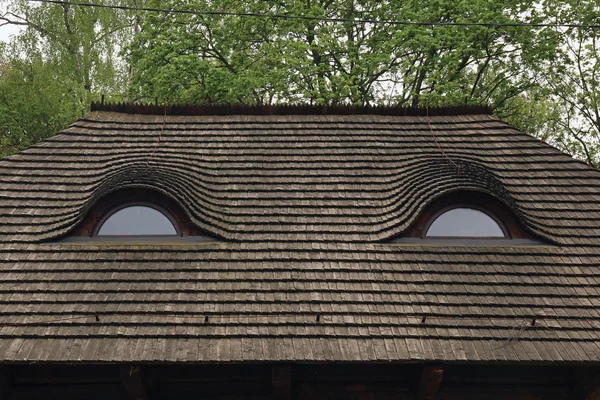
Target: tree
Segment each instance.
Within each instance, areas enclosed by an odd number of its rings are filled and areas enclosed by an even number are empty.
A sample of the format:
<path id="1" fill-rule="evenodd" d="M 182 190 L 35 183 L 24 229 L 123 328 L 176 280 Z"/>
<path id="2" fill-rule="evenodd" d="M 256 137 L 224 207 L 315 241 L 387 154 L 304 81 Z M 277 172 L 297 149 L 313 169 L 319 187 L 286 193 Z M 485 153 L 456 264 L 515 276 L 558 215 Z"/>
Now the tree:
<path id="1" fill-rule="evenodd" d="M 0 23 L 8 23 L 23 26 L 24 30 L 10 45 L 3 45 L 0 76 L 0 119 L 3 135 L 0 154 L 8 154 L 32 144 L 65 127 L 88 110 L 90 102 L 102 92 L 116 91 L 128 83 L 124 65 L 116 56 L 120 46 L 127 44 L 133 20 L 129 15 L 117 10 L 46 4 L 34 5 L 22 0 L 13 0 L 8 5 L 8 11 L 0 17 Z"/>
<path id="2" fill-rule="evenodd" d="M 40 53 L 28 46 L 26 41 L 21 41 L 16 49 L 4 44 L 0 44 L 0 54 L 11 54 L 18 53 L 28 55 L 21 58 L 15 58 L 4 56 L 0 60 L 0 156 L 8 155 L 38 142 L 54 134 L 65 126 L 65 124 L 81 116 L 81 111 L 71 99 L 76 96 L 70 84 L 69 79 L 62 75 L 54 74 L 58 67 L 51 61 L 45 61 Z"/>
<path id="3" fill-rule="evenodd" d="M 343 19 L 339 21 L 312 19 L 244 17 L 234 16 L 173 14 L 149 14 L 142 24 L 142 32 L 130 47 L 132 64 L 138 66 L 134 80 L 134 89 L 150 95 L 178 97 L 204 102 L 229 102 L 236 101 L 261 103 L 273 101 L 364 104 L 385 102 L 414 105 L 496 101 L 501 108 L 505 101 L 532 86 L 527 73 L 533 66 L 550 59 L 558 43 L 552 30 L 512 27 L 456 26 L 422 26 L 357 22 L 362 19 L 381 20 L 391 19 L 418 22 L 514 22 L 524 10 L 534 6 L 534 2 L 517 0 L 502 2 L 487 0 L 468 2 L 411 0 L 403 3 L 366 0 L 282 0 L 277 2 L 207 1 L 188 0 L 183 2 L 160 2 L 161 6 L 193 10 L 295 15 Z"/>
<path id="4" fill-rule="evenodd" d="M 539 72 L 543 79 L 544 95 L 552 100 L 555 112 L 550 115 L 545 137 L 562 150 L 585 161 L 592 166 L 600 167 L 600 30 L 591 28 L 584 29 L 568 28 L 563 31 L 560 50 L 556 54 L 556 59 L 543 70 Z M 584 25 L 600 25 L 600 5 L 594 2 L 564 1 L 548 0 L 545 5 L 552 11 L 552 17 L 558 22 L 578 23 Z"/>

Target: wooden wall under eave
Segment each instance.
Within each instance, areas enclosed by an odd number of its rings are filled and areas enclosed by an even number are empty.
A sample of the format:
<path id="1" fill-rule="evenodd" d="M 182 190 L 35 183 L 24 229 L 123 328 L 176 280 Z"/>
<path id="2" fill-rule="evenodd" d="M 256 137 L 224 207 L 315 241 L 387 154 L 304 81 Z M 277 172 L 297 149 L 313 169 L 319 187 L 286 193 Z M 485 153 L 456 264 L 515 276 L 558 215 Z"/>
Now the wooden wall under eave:
<path id="1" fill-rule="evenodd" d="M 34 399 L 59 399 L 122 400 L 136 398 L 132 393 L 145 393 L 150 400 L 193 399 L 236 400 L 298 400 L 319 399 L 338 400 L 426 400 L 418 397 L 424 381 L 422 374 L 426 366 L 422 364 L 320 364 L 280 365 L 258 364 L 216 365 L 176 365 L 21 365 L 4 367 L 6 395 L 0 395 L 1 399 L 25 400 Z M 438 400 L 568 400 L 582 398 L 577 394 L 581 376 L 599 376 L 596 370 L 569 367 L 529 366 L 439 365 L 444 374 L 436 387 Z M 136 380 L 126 381 L 139 372 L 141 386 L 136 388 Z"/>
<path id="2" fill-rule="evenodd" d="M 324 364 L 320 365 L 301 365 L 293 368 L 293 398 L 299 400 L 303 399 L 362 400 L 372 399 L 383 400 L 414 400 L 421 367 L 416 365 L 402 365 L 380 364 L 365 366 L 348 364 L 340 365 Z"/>
<path id="3" fill-rule="evenodd" d="M 444 377 L 438 393 L 437 400 L 572 400 L 576 399 L 575 393 L 576 389 L 576 374 L 574 369 L 570 367 L 511 366 L 451 366 L 444 367 Z"/>
<path id="4" fill-rule="evenodd" d="M 130 400 L 125 389 L 121 382 L 118 367 L 107 365 L 95 365 L 91 366 L 79 365 L 19 365 L 4 367 L 6 386 L 4 400 L 32 400 L 36 399 L 51 400 L 89 399 L 94 400 L 106 399 L 115 400 Z"/>
<path id="5" fill-rule="evenodd" d="M 443 377 L 437 391 L 437 400 L 576 400 L 576 371 L 571 367 L 511 366 L 478 366 L 442 365 Z M 317 399 L 346 400 L 426 400 L 418 398 L 420 378 L 424 365 L 388 365 L 358 366 L 352 365 L 342 366 L 320 365 L 318 366 L 297 366 L 294 371 L 295 382 L 294 399 L 299 400 Z"/>
<path id="6" fill-rule="evenodd" d="M 143 389 L 149 400 L 186 399 L 223 399 L 266 400 L 271 398 L 271 366 L 267 365 L 145 365 L 141 367 L 143 379 Z M 135 370 L 140 366 L 98 365 L 19 365 L 5 368 L 8 395 L 0 399 L 21 400 L 32 400 L 36 399 L 53 400 L 130 400 L 135 398 L 126 388 L 123 376 L 131 369 Z"/>
<path id="7" fill-rule="evenodd" d="M 244 364 L 242 365 L 217 365 L 189 366 L 183 365 L 171 366 L 165 365 L 152 367 L 148 374 L 151 382 L 150 386 L 151 400 L 202 399 L 214 399 L 231 400 L 235 399 L 252 400 L 271 400 L 271 365 L 252 365 Z"/>

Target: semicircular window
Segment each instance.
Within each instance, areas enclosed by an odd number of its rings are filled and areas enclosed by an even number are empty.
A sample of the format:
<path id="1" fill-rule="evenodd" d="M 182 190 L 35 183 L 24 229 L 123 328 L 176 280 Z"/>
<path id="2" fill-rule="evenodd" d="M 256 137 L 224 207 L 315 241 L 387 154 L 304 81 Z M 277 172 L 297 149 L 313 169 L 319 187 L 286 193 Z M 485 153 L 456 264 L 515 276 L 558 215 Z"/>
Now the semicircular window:
<path id="1" fill-rule="evenodd" d="M 441 212 L 434 216 L 429 223 L 424 236 L 429 238 L 442 237 L 484 238 L 504 238 L 509 237 L 507 231 L 497 219 L 488 213 L 478 209 L 467 207 L 456 207 Z"/>
<path id="2" fill-rule="evenodd" d="M 107 218 L 99 224 L 99 227 L 96 233 L 97 236 L 146 236 L 150 235 L 161 236 L 178 236 L 179 234 L 175 224 L 167 214 L 156 208 L 144 205 L 129 205 L 109 213 Z"/>

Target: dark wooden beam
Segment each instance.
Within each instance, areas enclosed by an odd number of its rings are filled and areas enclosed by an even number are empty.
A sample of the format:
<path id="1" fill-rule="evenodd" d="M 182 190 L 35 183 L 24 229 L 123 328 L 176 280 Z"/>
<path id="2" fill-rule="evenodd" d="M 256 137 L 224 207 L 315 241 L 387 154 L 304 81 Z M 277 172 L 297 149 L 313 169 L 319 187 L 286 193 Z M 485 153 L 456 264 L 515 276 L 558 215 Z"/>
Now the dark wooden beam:
<path id="1" fill-rule="evenodd" d="M 425 365 L 422 371 L 418 389 L 418 393 L 417 400 L 435 400 L 437 395 L 438 390 L 443 378 L 443 367 L 438 365 Z"/>
<path id="2" fill-rule="evenodd" d="M 120 371 L 121 381 L 127 392 L 130 397 L 135 400 L 149 400 L 149 399 L 145 384 L 141 366 L 135 366 L 123 366 Z"/>
<path id="3" fill-rule="evenodd" d="M 274 365 L 272 368 L 272 400 L 292 400 L 292 369 L 290 365 Z"/>

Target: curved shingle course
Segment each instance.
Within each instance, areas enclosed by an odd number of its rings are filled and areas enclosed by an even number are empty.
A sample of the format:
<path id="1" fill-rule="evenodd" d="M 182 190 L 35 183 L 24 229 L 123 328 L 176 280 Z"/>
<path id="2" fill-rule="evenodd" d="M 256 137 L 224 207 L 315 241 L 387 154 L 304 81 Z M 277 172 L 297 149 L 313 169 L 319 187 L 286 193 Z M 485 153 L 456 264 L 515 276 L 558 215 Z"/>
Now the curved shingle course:
<path id="1" fill-rule="evenodd" d="M 0 162 L 0 183 L 12 195 L 0 198 L 0 209 L 6 222 L 0 229 L 0 234 L 17 235 L 25 241 L 51 240 L 69 233 L 97 199 L 112 191 L 129 186 L 151 187 L 169 196 L 181 205 L 193 223 L 205 230 L 230 240 L 291 241 L 321 239 L 352 242 L 382 240 L 401 234 L 427 204 L 443 193 L 462 188 L 484 191 L 504 201 L 528 230 L 552 242 L 562 243 L 564 238 L 597 236 L 596 228 L 585 224 L 586 217 L 573 209 L 572 204 L 582 204 L 592 212 L 600 209 L 597 193 L 600 175 L 553 149 L 515 131 L 504 123 L 488 115 L 405 117 L 377 115 L 286 115 L 180 116 L 141 115 L 94 112 L 92 116 L 78 121 L 61 134 L 42 144 Z M 555 217 L 546 219 L 536 210 L 553 210 Z M 10 206 L 17 199 L 18 207 Z"/>

